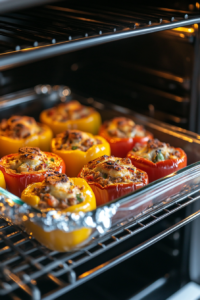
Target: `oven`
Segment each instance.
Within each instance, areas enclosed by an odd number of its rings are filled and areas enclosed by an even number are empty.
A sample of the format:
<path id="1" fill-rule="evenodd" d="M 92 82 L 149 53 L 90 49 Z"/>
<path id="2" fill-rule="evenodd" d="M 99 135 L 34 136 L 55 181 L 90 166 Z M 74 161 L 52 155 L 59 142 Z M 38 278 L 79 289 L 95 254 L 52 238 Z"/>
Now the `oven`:
<path id="1" fill-rule="evenodd" d="M 35 299 L 127 299 L 167 299 L 182 288 L 187 286 L 191 288 L 191 299 L 199 299 L 193 297 L 192 290 L 197 291 L 200 283 L 199 232 L 200 221 L 199 184 L 200 157 L 199 135 L 200 131 L 199 112 L 199 41 L 200 3 L 165 1 L 161 4 L 157 1 L 142 1 L 139 7 L 137 1 L 125 1 L 119 4 L 113 1 L 84 1 L 28 1 L 2 1 L 0 23 L 0 118 L 6 118 L 15 113 L 34 116 L 36 120 L 42 109 L 50 107 L 61 101 L 76 99 L 87 105 L 91 105 L 97 109 L 105 120 L 118 115 L 130 116 L 145 126 L 160 139 L 164 138 L 173 145 L 180 146 L 187 152 L 189 167 L 182 172 L 152 187 L 152 191 L 142 192 L 142 199 L 148 199 L 152 193 L 153 208 L 137 215 L 135 210 L 125 210 L 126 216 L 117 215 L 112 218 L 113 225 L 101 235 L 94 236 L 90 242 L 77 251 L 62 253 L 49 250 L 4 217 L 0 221 L 0 296 L 2 300 Z M 176 183 L 182 187 L 183 183 L 188 186 L 174 197 L 166 198 L 164 189 L 170 191 Z"/>

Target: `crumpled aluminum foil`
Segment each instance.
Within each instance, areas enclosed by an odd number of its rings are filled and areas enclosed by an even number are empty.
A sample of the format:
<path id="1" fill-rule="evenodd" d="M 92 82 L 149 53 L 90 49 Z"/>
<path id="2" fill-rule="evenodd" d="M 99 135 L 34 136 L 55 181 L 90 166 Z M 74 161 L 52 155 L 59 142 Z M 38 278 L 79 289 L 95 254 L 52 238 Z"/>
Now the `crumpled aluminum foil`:
<path id="1" fill-rule="evenodd" d="M 44 212 L 39 211 L 24 203 L 21 205 L 15 204 L 16 197 L 8 192 L 0 188 L 0 216 L 6 220 L 23 228 L 23 222 L 28 221 L 28 220 L 35 223 L 41 227 L 45 231 L 49 232 L 58 229 L 67 232 L 73 231 L 84 227 L 96 229 L 100 234 L 104 234 L 111 226 L 112 222 L 112 218 L 116 213 L 119 204 L 112 204 L 108 207 L 98 208 L 96 210 L 89 212 L 64 213 L 60 211 L 50 210 L 52 211 Z M 17 201 L 20 201 L 19 197 Z M 7 196 L 10 195 L 10 197 Z"/>

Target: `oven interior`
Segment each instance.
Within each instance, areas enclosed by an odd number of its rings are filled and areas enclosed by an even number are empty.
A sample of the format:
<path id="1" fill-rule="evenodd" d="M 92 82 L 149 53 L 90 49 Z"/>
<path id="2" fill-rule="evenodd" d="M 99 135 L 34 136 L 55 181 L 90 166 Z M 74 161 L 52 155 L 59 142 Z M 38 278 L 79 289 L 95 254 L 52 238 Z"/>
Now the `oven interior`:
<path id="1" fill-rule="evenodd" d="M 199 8 L 196 3 L 165 1 L 161 4 L 166 10 L 158 10 L 160 4 L 156 1 L 151 1 L 151 7 L 148 6 L 149 2 L 141 1 L 141 7 L 137 7 L 137 1 L 127 1 L 117 4 L 112 1 L 85 2 L 63 1 L 45 6 L 41 6 L 16 10 L 5 7 L 5 12 L 0 17 L 0 93 L 2 102 L 5 94 L 14 93 L 40 84 L 61 85 L 69 86 L 72 91 L 86 98 L 101 99 L 123 106 L 163 122 L 200 133 L 198 92 L 199 68 L 199 30 L 198 26 Z M 1 290 L 6 292 L 1 294 L 1 299 L 47 299 L 95 299 L 166 299 L 172 294 L 189 281 L 200 282 L 198 250 L 199 240 L 198 234 L 199 218 L 165 236 L 161 235 L 159 241 L 144 249 L 140 245 L 200 210 L 197 193 L 177 204 L 167 209 L 173 212 L 158 222 L 127 238 L 129 232 L 123 228 L 119 229 L 117 238 L 121 242 L 116 246 L 109 246 L 115 240 L 111 238 L 95 248 L 65 255 L 47 250 L 34 240 L 29 240 L 28 236 L 17 228 L 1 220 L 1 234 L 0 267 L 2 271 L 0 277 Z M 128 28 L 131 33 L 136 29 L 140 32 L 128 38 L 121 37 L 113 41 L 97 43 L 86 47 L 83 43 L 88 34 L 89 38 L 117 32 L 124 33 Z M 153 28 L 160 25 L 161 18 L 164 25 L 180 21 L 179 29 L 173 28 L 156 32 Z M 62 51 L 56 46 L 50 53 L 43 50 L 57 43 L 67 44 Z M 75 50 L 71 50 L 66 41 L 76 41 L 80 43 Z M 9 280 L 16 283 L 17 288 L 9 291 Z M 74 264 L 75 273 L 68 271 L 68 265 Z M 147 27 L 153 30 L 149 35 L 142 32 Z M 185 24 L 185 14 L 189 15 L 190 24 Z M 1 117 L 7 117 L 11 111 L 1 113 Z M 30 114 L 30 110 L 21 108 L 21 112 Z M 4 274 L 3 269 L 6 264 L 8 272 Z M 87 23 L 87 17 L 94 21 Z M 62 10 L 54 9 L 62 6 Z M 159 218 L 165 212 L 160 212 Z M 127 11 L 131 5 L 131 10 Z M 15 277 L 16 272 L 19 276 Z"/>

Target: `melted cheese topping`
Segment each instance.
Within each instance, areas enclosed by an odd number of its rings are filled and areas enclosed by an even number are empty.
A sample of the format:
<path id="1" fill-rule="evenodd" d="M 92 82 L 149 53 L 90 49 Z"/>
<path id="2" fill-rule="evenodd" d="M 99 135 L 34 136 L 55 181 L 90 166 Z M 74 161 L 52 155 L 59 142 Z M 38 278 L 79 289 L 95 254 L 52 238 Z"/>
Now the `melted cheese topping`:
<path id="1" fill-rule="evenodd" d="M 7 120 L 8 119 L 3 119 L 0 124 L 0 135 L 9 137 L 17 139 L 24 138 L 26 138 L 31 135 L 40 133 L 42 129 L 39 127 L 34 119 L 35 118 L 24 116 L 12 116 L 12 117 Z"/>
<path id="2" fill-rule="evenodd" d="M 92 161 L 85 165 L 81 172 L 80 176 L 85 179 L 89 182 L 97 182 L 102 186 L 113 185 L 111 184 L 121 183 L 138 182 L 142 182 L 144 177 L 146 173 L 139 170 L 133 166 L 129 158 L 117 158 L 113 156 L 108 156 L 104 155 Z"/>
<path id="3" fill-rule="evenodd" d="M 145 136 L 146 133 L 142 125 L 136 125 L 133 120 L 127 118 L 121 117 L 118 118 L 115 118 L 108 122 L 106 126 L 106 129 L 109 135 L 113 137 L 126 138 L 138 136 Z"/>
<path id="4" fill-rule="evenodd" d="M 60 122 L 64 122 L 68 120 L 75 120 L 80 119 L 86 117 L 91 114 L 92 111 L 94 111 L 94 109 L 90 107 L 87 107 L 82 105 L 77 101 L 73 100 L 75 101 L 73 101 L 66 103 L 62 103 L 58 105 L 58 106 L 48 110 L 48 116 L 54 121 Z"/>
<path id="5" fill-rule="evenodd" d="M 84 201 L 84 196 L 82 192 L 83 188 L 78 186 L 74 185 L 73 181 L 70 179 L 64 174 L 58 174 L 52 173 L 47 176 L 47 178 L 42 182 L 42 186 L 38 188 L 34 188 L 33 193 L 39 196 L 40 198 L 39 207 L 42 208 L 49 208 L 47 207 L 59 208 L 63 209 L 68 207 L 69 206 L 75 205 L 80 203 Z"/>
<path id="6" fill-rule="evenodd" d="M 55 139 L 55 146 L 57 150 L 80 150 L 85 152 L 90 148 L 95 145 L 103 143 L 101 141 L 84 132 L 82 132 L 78 130 L 68 130 L 58 135 L 57 135 Z"/>
<path id="7" fill-rule="evenodd" d="M 42 172 L 51 170 L 52 171 L 55 167 L 54 158 L 52 157 L 47 156 L 44 152 L 41 152 L 39 148 L 35 147 L 23 147 L 18 150 L 18 155 L 9 157 L 0 164 L 2 164 L 4 168 L 8 169 L 14 173 L 20 173 L 32 171 Z"/>
<path id="8" fill-rule="evenodd" d="M 133 148 L 133 150 L 134 154 L 147 159 L 155 163 L 159 161 L 163 161 L 169 159 L 177 158 L 181 156 L 180 155 L 179 151 L 169 145 L 170 144 L 163 143 L 156 139 L 152 140 L 149 140 L 146 145 L 142 146 L 137 146 Z"/>

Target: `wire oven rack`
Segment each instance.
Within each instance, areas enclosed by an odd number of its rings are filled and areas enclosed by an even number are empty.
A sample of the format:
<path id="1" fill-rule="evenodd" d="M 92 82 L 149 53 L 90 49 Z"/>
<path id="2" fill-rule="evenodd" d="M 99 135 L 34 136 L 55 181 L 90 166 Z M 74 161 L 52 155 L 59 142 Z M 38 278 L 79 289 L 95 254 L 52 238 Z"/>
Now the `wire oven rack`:
<path id="1" fill-rule="evenodd" d="M 174 225 L 145 241 L 138 243 L 132 248 L 133 244 L 130 239 L 133 241 L 135 235 L 177 211 L 199 199 L 200 196 L 197 185 L 186 197 L 180 194 L 178 199 L 175 199 L 171 202 L 153 210 L 148 214 L 136 220 L 130 219 L 125 223 L 119 224 L 106 234 L 106 236 L 94 239 L 93 243 L 76 252 L 66 253 L 60 253 L 55 251 L 51 251 L 42 246 L 35 240 L 14 226 L 9 224 L 0 218 L 0 294 L 1 299 L 7 299 L 6 296 L 10 296 L 11 299 L 31 299 L 36 300 L 43 299 L 47 300 L 54 299 L 66 293 L 81 284 L 134 255 L 162 239 L 200 216 L 200 211 L 198 211 Z M 118 244 L 122 244 L 128 240 L 128 248 L 120 248 Z"/>
<path id="2" fill-rule="evenodd" d="M 5 1 L 1 1 L 1 13 L 4 13 L 10 11 L 12 7 L 12 11 L 24 8 L 30 7 L 47 3 L 56 2 L 56 0 L 28 0 L 30 1 L 22 0 L 17 0 L 19 1 L 11 0 L 7 0 Z"/>
<path id="3" fill-rule="evenodd" d="M 48 5 L 37 8 L 4 14 L 0 15 L 0 70 L 3 70 L 38 60 L 101 44 L 144 34 L 156 32 L 182 26 L 186 26 L 200 22 L 200 16 L 199 11 L 180 11 L 171 9 L 131 6 L 127 6 L 120 7 L 115 3 L 114 9 L 107 6 L 96 6 L 92 3 L 87 6 L 74 5 L 70 4 L 67 6 L 62 3 L 52 5 Z"/>

